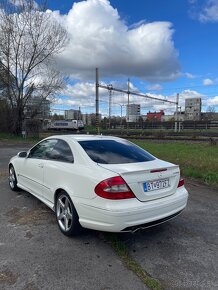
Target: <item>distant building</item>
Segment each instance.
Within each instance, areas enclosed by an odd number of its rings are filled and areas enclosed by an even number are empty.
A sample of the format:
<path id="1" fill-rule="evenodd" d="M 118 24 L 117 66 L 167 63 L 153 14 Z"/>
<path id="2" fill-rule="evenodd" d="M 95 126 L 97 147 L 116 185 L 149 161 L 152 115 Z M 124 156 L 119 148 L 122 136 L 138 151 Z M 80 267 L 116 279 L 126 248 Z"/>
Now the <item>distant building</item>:
<path id="1" fill-rule="evenodd" d="M 85 126 L 86 125 L 95 125 L 96 115 L 97 114 L 92 113 L 94 114 L 89 114 L 85 113 L 87 114 L 82 114 L 82 120 Z"/>
<path id="2" fill-rule="evenodd" d="M 185 100 L 185 120 L 189 120 L 196 121 L 201 119 L 201 98 L 190 98 Z"/>
<path id="3" fill-rule="evenodd" d="M 65 115 L 65 119 L 68 120 L 81 120 L 81 111 L 79 110 L 69 109 L 71 110 L 65 110 L 65 114 L 63 115 Z"/>
<path id="4" fill-rule="evenodd" d="M 50 101 L 46 99 L 42 99 L 38 97 L 32 97 L 28 102 L 26 106 L 24 111 L 26 119 L 27 118 L 31 118 L 44 119 L 48 119 L 50 116 L 50 106 L 51 102 Z"/>
<path id="5" fill-rule="evenodd" d="M 95 126 L 96 124 L 96 114 L 94 113 L 89 114 L 85 113 L 87 114 L 82 114 L 81 117 L 82 122 L 83 120 L 84 125 L 90 125 Z M 99 120 L 103 119 L 102 118 L 102 116 L 100 113 L 99 115 Z"/>
<path id="6" fill-rule="evenodd" d="M 162 121 L 162 117 L 165 115 L 163 110 L 160 110 L 160 112 L 150 112 L 150 110 L 147 114 L 147 120 L 150 121 L 155 121 L 160 122 Z"/>
<path id="7" fill-rule="evenodd" d="M 128 105 L 127 106 L 127 114 L 126 119 L 127 117 L 127 122 L 134 122 L 138 121 L 138 120 L 140 116 L 140 104 L 130 104 Z"/>

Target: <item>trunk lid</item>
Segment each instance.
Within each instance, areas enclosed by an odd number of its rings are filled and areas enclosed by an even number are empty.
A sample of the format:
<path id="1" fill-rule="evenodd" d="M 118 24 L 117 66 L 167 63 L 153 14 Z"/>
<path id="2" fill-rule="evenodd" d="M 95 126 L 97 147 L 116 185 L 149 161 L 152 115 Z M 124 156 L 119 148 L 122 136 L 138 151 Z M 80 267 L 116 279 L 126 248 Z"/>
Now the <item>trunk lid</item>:
<path id="1" fill-rule="evenodd" d="M 100 166 L 111 171 L 119 175 L 124 179 L 135 195 L 142 202 L 156 199 L 165 197 L 172 194 L 176 191 L 180 177 L 180 173 L 179 166 L 159 159 L 154 159 L 156 160 L 145 162 L 136 163 L 120 164 L 97 164 Z"/>

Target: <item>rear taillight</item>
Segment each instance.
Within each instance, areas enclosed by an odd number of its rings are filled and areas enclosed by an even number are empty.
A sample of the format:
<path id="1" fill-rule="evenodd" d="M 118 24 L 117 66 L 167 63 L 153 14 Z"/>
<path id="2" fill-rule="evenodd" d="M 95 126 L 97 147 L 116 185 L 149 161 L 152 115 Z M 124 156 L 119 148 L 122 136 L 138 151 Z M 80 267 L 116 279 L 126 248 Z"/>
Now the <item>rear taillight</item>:
<path id="1" fill-rule="evenodd" d="M 177 187 L 185 186 L 184 185 L 184 179 L 180 179 Z"/>
<path id="2" fill-rule="evenodd" d="M 120 199 L 124 199 L 135 198 L 135 196 L 122 177 L 118 176 L 117 176 L 115 177 L 114 177 L 104 180 L 98 184 L 95 188 L 95 193 L 99 196 L 103 198 L 115 200 Z"/>

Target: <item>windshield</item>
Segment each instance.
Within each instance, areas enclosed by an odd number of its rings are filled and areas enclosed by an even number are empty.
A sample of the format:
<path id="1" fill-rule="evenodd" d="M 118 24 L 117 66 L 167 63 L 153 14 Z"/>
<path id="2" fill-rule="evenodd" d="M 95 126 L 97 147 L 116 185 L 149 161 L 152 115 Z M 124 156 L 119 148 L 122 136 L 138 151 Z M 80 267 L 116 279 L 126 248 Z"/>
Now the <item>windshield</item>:
<path id="1" fill-rule="evenodd" d="M 120 164 L 129 163 L 144 162 L 156 159 L 147 152 L 139 147 L 125 140 L 89 140 L 87 141 L 79 141 L 79 143 L 93 161 L 97 163 L 106 164 Z"/>

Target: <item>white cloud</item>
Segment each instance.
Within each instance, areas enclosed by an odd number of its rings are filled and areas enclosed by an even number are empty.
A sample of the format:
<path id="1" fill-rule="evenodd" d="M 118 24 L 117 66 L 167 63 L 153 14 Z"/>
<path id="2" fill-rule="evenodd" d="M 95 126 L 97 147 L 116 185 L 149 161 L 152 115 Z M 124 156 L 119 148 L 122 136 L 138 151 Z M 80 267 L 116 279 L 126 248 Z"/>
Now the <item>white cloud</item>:
<path id="1" fill-rule="evenodd" d="M 207 86 L 215 84 L 214 83 L 214 81 L 210 79 L 204 79 L 203 81 L 203 85 Z"/>
<path id="2" fill-rule="evenodd" d="M 213 85 L 217 85 L 218 83 L 218 78 L 212 79 L 206 78 L 208 79 L 204 79 L 203 81 L 203 85 L 208 86 Z"/>
<path id="3" fill-rule="evenodd" d="M 18 7 L 24 5 L 28 3 L 28 0 L 9 0 L 9 2 L 13 5 Z M 38 4 L 34 1 L 30 0 L 32 1 L 33 8 L 37 9 L 38 8 Z"/>
<path id="4" fill-rule="evenodd" d="M 192 79 L 196 78 L 196 76 L 192 74 L 187 72 L 188 73 L 184 73 L 184 76 L 188 78 L 188 79 Z"/>
<path id="5" fill-rule="evenodd" d="M 155 84 L 147 86 L 147 89 L 150 90 L 161 90 L 162 88 L 163 87 L 159 84 Z"/>
<path id="6" fill-rule="evenodd" d="M 183 91 L 179 94 L 181 98 L 181 99 L 194 98 L 205 98 L 205 95 L 202 94 L 196 91 L 195 91 L 188 89 Z"/>
<path id="7" fill-rule="evenodd" d="M 209 0 L 205 2 L 207 3 L 206 4 L 199 16 L 199 20 L 202 22 L 218 22 L 218 1 L 216 0 Z"/>
<path id="8" fill-rule="evenodd" d="M 213 97 L 207 100 L 206 104 L 205 105 L 209 106 L 213 106 L 218 107 L 218 96 L 214 96 L 216 97 Z"/>
<path id="9" fill-rule="evenodd" d="M 95 83 L 85 82 L 83 83 L 77 83 L 73 85 L 68 84 L 66 89 L 63 91 L 62 95 L 66 96 L 65 97 L 56 99 L 55 106 L 58 105 L 78 107 L 85 108 L 85 109 L 89 108 L 93 108 L 93 113 L 95 109 Z M 99 91 L 101 96 L 100 101 L 100 102 L 104 102 L 108 103 L 109 98 L 109 94 L 107 90 L 103 89 L 100 88 Z"/>
<path id="10" fill-rule="evenodd" d="M 115 75 L 136 76 L 151 81 L 167 81 L 172 80 L 179 76 L 180 67 L 178 61 L 178 54 L 174 46 L 172 24 L 168 22 L 138 23 L 131 30 L 122 20 L 117 10 L 111 6 L 109 0 L 88 0 L 74 3 L 72 8 L 67 15 L 62 16 L 57 11 L 53 12 L 54 16 L 65 25 L 70 36 L 70 43 L 61 56 L 58 56 L 58 63 L 62 70 L 70 74 L 73 78 L 82 79 L 94 79 L 95 73 L 95 68 L 99 67 L 100 73 L 100 77 Z"/>
<path id="11" fill-rule="evenodd" d="M 146 20 L 141 20 L 138 22 L 134 23 L 127 28 L 132 29 L 134 29 L 139 27 L 144 24 L 146 24 Z"/>

